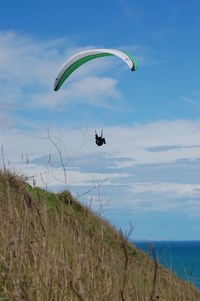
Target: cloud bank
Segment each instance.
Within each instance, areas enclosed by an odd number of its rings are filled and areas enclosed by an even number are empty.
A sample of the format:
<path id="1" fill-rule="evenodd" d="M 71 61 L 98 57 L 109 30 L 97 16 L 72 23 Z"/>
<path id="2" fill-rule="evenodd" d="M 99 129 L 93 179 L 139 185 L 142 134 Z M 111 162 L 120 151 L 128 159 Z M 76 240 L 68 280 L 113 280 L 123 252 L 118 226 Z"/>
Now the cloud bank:
<path id="1" fill-rule="evenodd" d="M 43 41 L 34 39 L 28 36 L 21 35 L 14 32 L 0 32 L 0 103 L 17 104 L 27 107 L 28 106 L 32 108 L 35 106 L 51 109 L 70 102 L 85 102 L 95 106 L 106 106 L 108 99 L 113 97 L 117 98 L 121 95 L 117 89 L 117 81 L 109 76 L 105 76 L 101 77 L 102 72 L 108 71 L 113 68 L 112 59 L 108 58 L 90 62 L 83 66 L 72 75 L 69 80 L 70 85 L 66 88 L 64 85 L 58 94 L 53 91 L 54 80 L 58 71 L 68 57 L 74 53 L 81 50 L 80 48 L 68 39 L 63 39 L 47 40 Z M 83 49 L 93 47 L 89 45 L 81 48 Z M 104 98 L 104 102 L 98 101 Z"/>
<path id="2" fill-rule="evenodd" d="M 4 148 L 4 158 L 8 167 L 13 170 L 30 175 L 30 181 L 35 178 L 37 185 L 55 190 L 70 188 L 74 194 L 79 196 L 90 190 L 85 196 L 85 200 L 96 199 L 112 200 L 108 206 L 117 210 L 126 209 L 134 214 L 147 212 L 151 213 L 176 212 L 184 214 L 192 218 L 200 215 L 200 200 L 199 196 L 200 188 L 199 178 L 200 162 L 200 120 L 189 121 L 185 120 L 159 120 L 142 124 L 134 124 L 127 126 L 104 126 L 107 144 L 102 148 L 97 148 L 94 142 L 94 128 L 90 127 L 82 128 L 62 127 L 50 129 L 51 136 L 59 147 L 62 153 L 68 182 L 64 183 L 65 179 L 61 162 L 54 146 L 48 138 L 48 133 L 41 128 L 42 119 L 46 117 L 47 111 L 57 112 L 60 108 L 73 103 L 77 105 L 85 104 L 91 107 L 111 109 L 110 100 L 119 100 L 123 98 L 118 86 L 117 79 L 110 76 L 110 71 L 115 69 L 112 59 L 100 60 L 87 64 L 71 76 L 68 83 L 56 94 L 53 90 L 53 82 L 57 72 L 64 60 L 81 48 L 68 39 L 59 39 L 42 41 L 12 32 L 0 33 L 0 130 L 1 144 Z M 190 99 L 182 98 L 183 101 L 191 102 Z M 35 116 L 33 110 L 38 110 Z M 1 165 L 3 160 L 1 153 Z"/>

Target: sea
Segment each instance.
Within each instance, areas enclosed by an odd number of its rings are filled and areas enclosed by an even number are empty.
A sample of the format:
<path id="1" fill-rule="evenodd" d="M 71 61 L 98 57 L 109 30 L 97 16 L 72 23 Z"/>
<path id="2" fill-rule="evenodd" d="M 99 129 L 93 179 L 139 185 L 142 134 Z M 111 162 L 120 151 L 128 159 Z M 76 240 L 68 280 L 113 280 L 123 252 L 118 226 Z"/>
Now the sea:
<path id="1" fill-rule="evenodd" d="M 192 282 L 200 291 L 200 241 L 152 241 L 154 242 L 146 241 L 133 241 L 133 244 L 139 249 L 140 249 L 146 253 L 153 247 L 155 251 L 156 257 L 160 264 L 176 273 L 179 278 Z"/>

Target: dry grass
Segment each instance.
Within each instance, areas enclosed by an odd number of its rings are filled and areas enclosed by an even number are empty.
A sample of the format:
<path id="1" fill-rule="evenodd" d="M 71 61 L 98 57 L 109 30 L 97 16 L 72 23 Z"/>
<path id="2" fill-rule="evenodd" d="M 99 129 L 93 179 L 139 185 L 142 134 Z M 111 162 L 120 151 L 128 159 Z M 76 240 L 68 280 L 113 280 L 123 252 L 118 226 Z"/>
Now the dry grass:
<path id="1" fill-rule="evenodd" d="M 162 268 L 157 264 L 156 260 L 152 260 L 129 244 L 125 238 L 106 222 L 100 219 L 88 209 L 82 206 L 67 192 L 60 194 L 52 194 L 37 188 L 33 189 L 25 183 L 24 179 L 5 171 L 0 173 L 0 281 L 0 300 L 28 300 L 105 301 L 144 301 L 163 300 L 170 301 L 181 300 L 195 301 L 200 300 L 200 294 L 195 287 L 175 277 L 173 273 Z"/>

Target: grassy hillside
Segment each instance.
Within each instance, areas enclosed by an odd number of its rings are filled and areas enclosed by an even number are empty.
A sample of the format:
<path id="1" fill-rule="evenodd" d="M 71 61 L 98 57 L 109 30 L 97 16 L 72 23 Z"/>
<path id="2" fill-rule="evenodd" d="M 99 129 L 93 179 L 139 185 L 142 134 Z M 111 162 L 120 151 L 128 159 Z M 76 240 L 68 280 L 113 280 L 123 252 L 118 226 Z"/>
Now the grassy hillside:
<path id="1" fill-rule="evenodd" d="M 0 172 L 0 300 L 30 300 L 105 301 L 142 301 L 163 300 L 170 301 L 181 300 L 195 301 L 200 300 L 200 294 L 195 287 L 179 279 L 171 272 L 160 267 L 157 263 L 127 242 L 125 238 L 106 222 L 99 218 L 88 209 L 79 204 L 67 191 L 60 194 L 49 193 L 38 188 L 32 188 L 21 178 L 7 172 Z"/>

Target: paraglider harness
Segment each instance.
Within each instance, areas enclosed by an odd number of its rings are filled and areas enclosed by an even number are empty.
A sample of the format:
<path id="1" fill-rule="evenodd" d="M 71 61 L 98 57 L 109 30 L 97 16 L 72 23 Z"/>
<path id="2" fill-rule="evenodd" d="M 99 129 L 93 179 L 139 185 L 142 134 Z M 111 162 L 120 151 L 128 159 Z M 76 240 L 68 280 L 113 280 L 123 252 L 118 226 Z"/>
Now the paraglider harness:
<path id="1" fill-rule="evenodd" d="M 98 146 L 103 146 L 101 145 L 106 144 L 105 138 L 103 138 L 103 129 L 101 132 L 101 136 L 98 136 L 97 132 L 95 130 L 95 140 L 97 141 L 95 141 Z"/>

